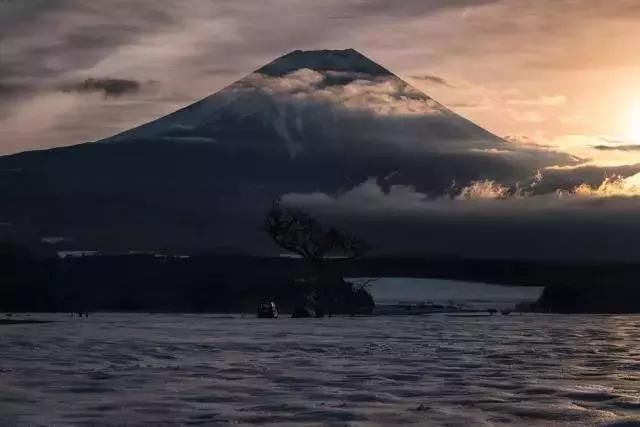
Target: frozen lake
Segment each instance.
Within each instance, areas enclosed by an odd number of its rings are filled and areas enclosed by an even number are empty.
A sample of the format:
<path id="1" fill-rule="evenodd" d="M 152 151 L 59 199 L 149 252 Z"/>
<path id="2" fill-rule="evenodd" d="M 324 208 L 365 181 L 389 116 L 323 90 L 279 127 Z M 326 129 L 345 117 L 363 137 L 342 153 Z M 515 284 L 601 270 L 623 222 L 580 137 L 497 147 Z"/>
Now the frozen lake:
<path id="1" fill-rule="evenodd" d="M 102 314 L 84 320 L 61 315 L 37 316 L 59 320 L 50 324 L 0 326 L 0 425 L 188 423 L 212 425 L 248 425 L 270 423 L 274 425 L 391 425 L 402 423 L 421 425 L 604 425 L 640 419 L 640 316 L 597 316 L 523 315 L 474 317 L 432 316 L 261 320 L 251 318 L 198 315 Z"/>
<path id="2" fill-rule="evenodd" d="M 439 279 L 407 278 L 381 278 L 371 283 L 369 289 L 377 304 L 382 304 L 431 302 L 445 304 L 451 302 L 464 305 L 470 308 L 478 308 L 483 309 L 488 307 L 505 308 L 513 308 L 517 302 L 535 302 L 543 291 L 542 287 L 503 286 L 469 282 Z"/>

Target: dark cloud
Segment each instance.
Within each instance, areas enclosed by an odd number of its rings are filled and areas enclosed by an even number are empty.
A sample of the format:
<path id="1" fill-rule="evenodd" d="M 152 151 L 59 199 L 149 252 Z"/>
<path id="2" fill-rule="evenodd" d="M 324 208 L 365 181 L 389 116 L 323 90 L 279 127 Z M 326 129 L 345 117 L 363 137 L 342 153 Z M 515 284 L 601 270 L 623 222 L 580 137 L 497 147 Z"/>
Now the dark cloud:
<path id="1" fill-rule="evenodd" d="M 165 0 L 143 0 L 132 3 L 124 0 L 114 0 L 109 3 L 87 2 L 76 0 L 31 0 L 0 3 L 0 38 L 3 42 L 0 58 L 0 80 L 20 76 L 38 80 L 52 78 L 70 71 L 91 67 L 124 46 L 134 45 L 144 38 L 174 30 L 189 30 L 196 21 L 208 19 L 212 22 L 230 23 L 239 37 L 233 38 L 212 36 L 203 47 L 208 53 L 224 51 L 226 61 L 245 62 L 247 56 L 273 57 L 277 54 L 326 39 L 325 26 L 309 25 L 311 17 L 342 15 L 352 17 L 366 26 L 367 19 L 392 15 L 409 16 L 423 16 L 445 9 L 460 8 L 496 2 L 495 0 L 425 1 L 410 1 L 392 5 L 378 0 L 329 1 L 326 5 L 291 7 L 289 13 L 298 19 L 278 21 L 282 18 L 273 13 L 282 2 L 271 0 L 259 5 L 227 0 L 188 0 L 177 11 L 173 3 Z M 353 21 L 340 24 L 334 23 L 333 33 L 347 33 L 353 29 Z M 191 60 L 203 69 L 211 67 L 212 59 L 208 56 Z M 280 27 L 286 23 L 288 31 L 274 31 L 273 27 Z M 247 68 L 224 66 L 233 72 Z M 46 38 L 35 34 L 50 34 Z"/>
<path id="2" fill-rule="evenodd" d="M 636 144 L 628 144 L 626 145 L 618 145 L 614 146 L 606 145 L 597 145 L 593 146 L 594 149 L 602 151 L 640 151 L 640 145 Z"/>
<path id="3" fill-rule="evenodd" d="M 30 92 L 33 88 L 27 85 L 13 83 L 5 82 L 0 82 L 0 97 L 4 96 L 8 96 L 20 94 Z"/>
<path id="4" fill-rule="evenodd" d="M 384 17 L 395 16 L 403 16 L 408 17 L 422 16 L 444 10 L 451 9 L 462 9 L 496 3 L 500 0 L 449 0 L 445 1 L 437 0 L 412 0 L 400 2 L 389 2 L 385 0 L 364 0 L 362 1 L 348 1 L 344 3 L 344 13 L 340 16 L 349 16 L 355 18 L 361 18 L 364 16 L 379 15 Z"/>
<path id="5" fill-rule="evenodd" d="M 622 139 L 617 138 L 605 137 L 601 137 L 600 139 L 606 143 L 611 144 L 618 144 L 622 145 L 626 143 L 626 141 Z"/>
<path id="6" fill-rule="evenodd" d="M 411 76 L 412 79 L 436 84 L 444 86 L 454 88 L 452 87 L 456 87 L 450 83 L 445 79 L 441 77 L 433 75 L 425 74 L 423 75 L 417 75 Z"/>
<path id="7" fill-rule="evenodd" d="M 173 25 L 177 25 L 179 21 L 163 8 L 147 1 L 138 2 L 134 5 L 117 0 L 109 4 L 97 4 L 73 0 L 56 0 L 45 2 L 36 0 L 32 2 L 21 2 L 16 6 L 7 6 L 0 4 L 0 16 L 4 11 L 7 22 L 0 26 L 0 40 L 2 40 L 2 55 L 0 55 L 0 81 L 19 78 L 39 83 L 43 80 L 54 79 L 66 73 L 93 66 L 107 57 L 116 49 L 131 43 L 144 36 L 167 30 Z"/>
<path id="8" fill-rule="evenodd" d="M 65 92 L 90 93 L 98 92 L 107 97 L 116 97 L 133 94 L 140 92 L 143 84 L 135 80 L 114 78 L 89 78 L 81 82 L 64 85 L 59 89 Z"/>
<path id="9" fill-rule="evenodd" d="M 450 108 L 478 108 L 482 106 L 483 105 L 479 103 L 469 102 L 452 102 L 447 104 Z"/>

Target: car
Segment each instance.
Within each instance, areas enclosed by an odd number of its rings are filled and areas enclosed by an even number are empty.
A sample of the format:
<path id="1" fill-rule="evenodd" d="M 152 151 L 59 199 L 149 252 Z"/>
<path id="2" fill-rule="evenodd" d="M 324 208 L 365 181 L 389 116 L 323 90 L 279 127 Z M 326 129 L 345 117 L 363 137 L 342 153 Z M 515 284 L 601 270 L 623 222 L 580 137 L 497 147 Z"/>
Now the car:
<path id="1" fill-rule="evenodd" d="M 261 304 L 258 310 L 257 317 L 260 318 L 278 318 L 278 313 L 276 305 L 273 301 L 269 302 L 265 302 Z"/>

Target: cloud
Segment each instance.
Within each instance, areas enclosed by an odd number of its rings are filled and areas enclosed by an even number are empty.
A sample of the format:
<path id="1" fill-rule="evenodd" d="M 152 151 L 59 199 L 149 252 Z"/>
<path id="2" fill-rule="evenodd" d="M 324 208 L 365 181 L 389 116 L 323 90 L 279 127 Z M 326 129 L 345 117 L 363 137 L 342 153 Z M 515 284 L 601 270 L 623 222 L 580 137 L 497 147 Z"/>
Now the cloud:
<path id="1" fill-rule="evenodd" d="M 10 111 L 3 118 L 0 114 L 0 155 L 24 150 L 27 143 L 30 148 L 48 148 L 52 146 L 65 146 L 111 136 L 123 128 L 128 128 L 141 124 L 139 120 L 147 121 L 169 113 L 179 107 L 181 103 L 171 104 L 155 101 L 167 95 L 161 92 L 143 90 L 135 96 L 105 96 L 103 92 L 67 92 L 51 90 L 23 100 L 15 100 Z"/>
<path id="2" fill-rule="evenodd" d="M 554 193 L 558 191 L 565 191 L 572 192 L 578 187 L 586 184 L 594 188 L 598 188 L 610 176 L 627 178 L 640 173 L 640 164 L 601 167 L 594 165 L 584 164 L 580 166 L 556 168 L 547 168 L 543 170 L 544 179 L 535 187 L 534 194 L 541 194 Z"/>
<path id="3" fill-rule="evenodd" d="M 610 176 L 596 186 L 582 184 L 569 191 L 559 190 L 537 195 L 531 190 L 546 178 L 534 176 L 524 190 L 489 181 L 476 181 L 448 196 L 430 197 L 411 186 L 394 185 L 386 189 L 373 177 L 351 189 L 332 195 L 324 193 L 292 193 L 283 197 L 284 203 L 309 212 L 327 223 L 338 225 L 370 242 L 382 252 L 412 254 L 437 253 L 454 253 L 465 256 L 529 257 L 559 259 L 640 259 L 640 252 L 633 243 L 640 234 L 640 226 L 635 218 L 640 210 L 640 174 L 625 178 Z"/>
<path id="4" fill-rule="evenodd" d="M 475 102 L 452 102 L 447 104 L 447 106 L 451 108 L 472 109 L 476 109 L 487 108 L 483 104 Z"/>
<path id="5" fill-rule="evenodd" d="M 345 84 L 327 84 L 327 80 L 335 78 L 335 72 L 320 72 L 308 69 L 302 69 L 282 76 L 276 77 L 255 73 L 238 83 L 234 88 L 239 91 L 252 91 L 257 88 L 265 91 L 285 102 L 303 103 L 307 102 L 331 104 L 353 110 L 370 112 L 381 115 L 441 115 L 447 111 L 440 105 L 422 93 L 393 76 L 380 77 L 364 75 L 360 78 L 352 79 Z"/>
<path id="6" fill-rule="evenodd" d="M 462 189 L 456 197 L 456 199 L 464 200 L 487 199 L 501 199 L 509 196 L 509 188 L 492 180 L 483 180 L 481 181 L 474 181 L 469 185 L 462 188 Z"/>
<path id="7" fill-rule="evenodd" d="M 6 24 L 0 31 L 0 36 L 3 40 L 3 54 L 0 58 L 0 78 L 16 78 L 36 80 L 56 78 L 68 72 L 95 65 L 114 52 L 118 47 L 134 42 L 142 34 L 166 30 L 172 19 L 159 8 L 152 7 L 146 2 L 139 2 L 133 10 L 127 9 L 123 2 L 116 1 L 106 7 L 72 0 L 58 0 L 46 3 L 34 2 L 34 7 L 9 9 L 9 16 L 12 12 L 23 19 Z M 41 31 L 47 31 L 48 37 L 43 37 Z M 34 33 L 33 28 L 39 28 L 41 32 Z"/>
<path id="8" fill-rule="evenodd" d="M 0 82 L 0 97 L 25 93 L 31 90 L 31 88 L 25 85 L 5 82 L 4 83 Z"/>
<path id="9" fill-rule="evenodd" d="M 343 2 L 343 11 L 338 15 L 342 17 L 354 18 L 379 16 L 387 18 L 390 16 L 397 17 L 408 17 L 423 16 L 447 10 L 459 10 L 464 11 L 471 7 L 487 5 L 497 2 L 499 0 L 451 0 L 444 2 L 437 0 L 411 0 L 391 5 L 385 0 L 359 0 Z"/>
<path id="10" fill-rule="evenodd" d="M 441 77 L 433 75 L 425 74 L 421 75 L 417 75 L 411 76 L 412 79 L 420 81 L 432 83 L 452 88 L 456 87 L 450 83 L 445 79 Z"/>
<path id="11" fill-rule="evenodd" d="M 539 143 L 536 139 L 531 137 L 527 135 L 506 135 L 504 139 L 515 144 L 518 144 L 532 146 L 536 146 L 542 148 L 546 148 L 550 149 L 551 147 L 547 145 Z"/>
<path id="12" fill-rule="evenodd" d="M 635 145 L 632 139 L 613 138 L 605 135 L 574 134 L 570 134 L 554 138 L 545 139 L 545 144 L 556 150 L 572 154 L 591 164 L 609 168 L 640 163 L 640 150 L 635 150 L 633 146 Z M 622 149 L 617 149 L 614 147 L 622 147 Z"/>
<path id="13" fill-rule="evenodd" d="M 629 144 L 625 145 L 597 145 L 593 146 L 594 149 L 602 151 L 640 151 L 640 145 L 636 144 Z"/>
<path id="14" fill-rule="evenodd" d="M 490 1 L 422 2 L 412 1 L 391 7 L 377 0 L 329 1 L 322 5 L 287 4 L 290 17 L 281 15 L 282 0 L 268 0 L 258 5 L 250 2 L 225 0 L 188 0 L 177 10 L 169 0 L 143 0 L 133 3 L 123 0 L 115 0 L 109 3 L 89 3 L 79 0 L 35 0 L 28 2 L 0 2 L 0 37 L 3 41 L 3 54 L 0 58 L 0 79 L 18 77 L 29 79 L 56 78 L 69 72 L 105 65 L 105 59 L 116 59 L 132 47 L 147 47 L 146 51 L 141 50 L 137 61 L 144 62 L 152 53 L 149 48 L 156 37 L 167 41 L 163 47 L 167 53 L 178 47 L 187 59 L 181 66 L 209 68 L 220 63 L 209 54 L 225 52 L 225 67 L 239 73 L 248 56 L 257 54 L 266 59 L 323 38 L 327 39 L 325 26 L 329 20 L 333 29 L 340 33 L 348 32 L 356 20 L 359 26 L 392 12 L 398 16 L 426 16 L 442 10 L 492 2 Z M 353 17 L 346 23 L 339 18 Z M 274 27 L 288 31 L 273 31 Z M 42 37 L 43 31 L 51 37 Z"/>
<path id="15" fill-rule="evenodd" d="M 63 85 L 60 89 L 64 92 L 88 93 L 97 92 L 102 94 L 107 97 L 116 97 L 138 93 L 141 89 L 143 84 L 136 80 L 113 78 L 89 78 L 81 82 Z"/>
<path id="16" fill-rule="evenodd" d="M 71 240 L 65 237 L 50 237 L 46 236 L 48 237 L 41 237 L 40 241 L 46 244 L 55 245 Z"/>
<path id="17" fill-rule="evenodd" d="M 542 96 L 537 98 L 527 99 L 511 99 L 506 102 L 510 105 L 523 106 L 529 106 L 546 107 L 563 105 L 567 102 L 567 98 L 563 95 L 551 95 L 549 96 Z"/>

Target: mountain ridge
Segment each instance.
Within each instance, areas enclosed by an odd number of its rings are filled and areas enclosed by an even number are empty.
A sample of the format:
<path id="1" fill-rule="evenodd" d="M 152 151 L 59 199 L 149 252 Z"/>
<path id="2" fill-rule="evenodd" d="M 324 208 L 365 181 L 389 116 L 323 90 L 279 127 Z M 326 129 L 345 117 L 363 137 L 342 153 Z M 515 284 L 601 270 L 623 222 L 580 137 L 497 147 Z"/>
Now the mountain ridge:
<path id="1" fill-rule="evenodd" d="M 295 50 L 281 56 L 269 63 L 257 69 L 256 72 L 273 76 L 282 76 L 298 69 L 306 68 L 317 71 L 346 71 L 367 74 L 377 76 L 395 76 L 392 72 L 373 61 L 355 49 L 349 48 L 347 49 L 296 50 Z"/>
<path id="2" fill-rule="evenodd" d="M 215 115 L 222 110 L 231 108 L 242 100 L 236 94 L 244 91 L 247 99 L 240 107 L 243 114 L 257 105 L 263 104 L 263 111 L 270 110 L 278 114 L 297 114 L 297 110 L 284 112 L 281 107 L 283 102 L 273 102 L 273 93 L 265 93 L 265 81 L 261 77 L 268 79 L 288 79 L 321 78 L 316 89 L 320 92 L 335 88 L 356 86 L 359 82 L 388 83 L 392 84 L 403 98 L 413 100 L 416 105 L 429 106 L 433 111 L 456 118 L 458 128 L 466 132 L 484 133 L 486 138 L 493 139 L 493 144 L 508 146 L 508 142 L 456 113 L 354 49 L 334 50 L 295 50 L 281 56 L 273 61 L 218 91 L 167 115 L 98 141 L 98 143 L 121 141 L 128 139 L 156 138 L 165 132 L 164 138 L 176 133 L 192 142 L 197 141 L 206 142 L 212 131 L 198 131 L 196 136 L 184 136 L 185 130 L 215 121 Z M 291 142 L 285 124 L 276 124 L 277 130 L 286 141 L 289 151 L 296 150 Z M 265 120 L 276 122 L 278 118 L 273 114 Z M 300 121 L 300 115 L 295 118 Z"/>

